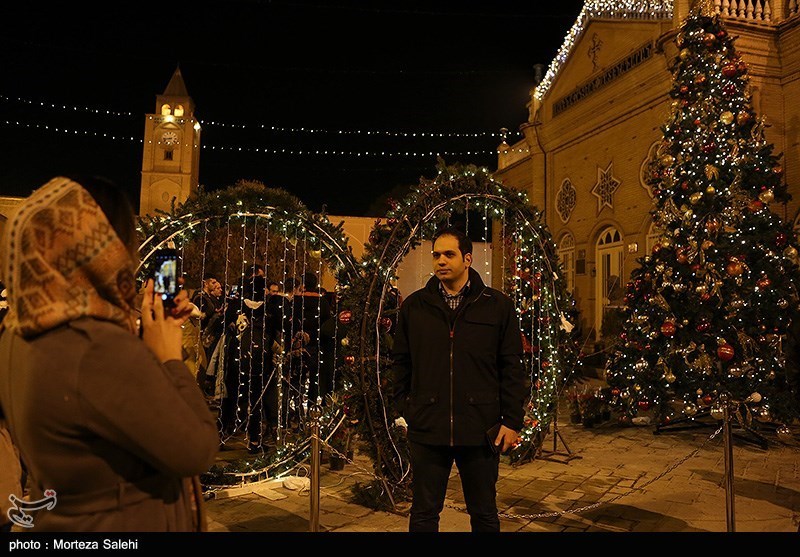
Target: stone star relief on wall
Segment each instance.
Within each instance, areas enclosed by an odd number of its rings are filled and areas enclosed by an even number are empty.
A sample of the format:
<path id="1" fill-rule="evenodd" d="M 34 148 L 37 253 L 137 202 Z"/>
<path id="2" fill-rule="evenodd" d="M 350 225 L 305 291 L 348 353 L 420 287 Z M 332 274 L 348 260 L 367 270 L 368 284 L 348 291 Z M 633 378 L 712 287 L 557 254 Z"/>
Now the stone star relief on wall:
<path id="1" fill-rule="evenodd" d="M 605 170 L 598 166 L 597 171 L 597 181 L 591 192 L 595 196 L 598 198 L 598 215 L 606 205 L 613 210 L 613 197 L 622 182 L 613 176 L 613 161 L 611 161 Z"/>

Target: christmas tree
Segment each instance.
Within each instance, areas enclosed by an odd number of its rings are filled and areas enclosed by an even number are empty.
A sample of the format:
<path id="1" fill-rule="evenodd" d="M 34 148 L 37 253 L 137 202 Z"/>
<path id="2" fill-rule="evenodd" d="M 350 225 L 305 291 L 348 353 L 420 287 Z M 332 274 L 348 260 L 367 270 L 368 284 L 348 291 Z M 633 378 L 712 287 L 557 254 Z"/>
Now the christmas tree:
<path id="1" fill-rule="evenodd" d="M 680 27 L 676 40 L 679 52 L 673 63 L 672 107 L 657 154 L 649 161 L 648 176 L 654 199 L 652 218 L 661 234 L 650 255 L 641 259 L 626 288 L 624 329 L 606 370 L 616 407 L 625 410 L 619 420 L 644 419 L 643 410 L 662 424 L 701 413 L 721 417 L 719 398 L 724 394 L 739 403 L 736 413 L 744 428 L 753 428 L 756 420 L 781 424 L 778 434 L 788 434 L 787 425 L 798 416 L 797 365 L 786 361 L 786 335 L 798 305 L 798 250 L 791 230 L 770 207 L 789 199 L 779 159 L 765 138 L 765 121 L 754 113 L 750 100 L 747 68 L 719 16 L 706 7 L 695 7 Z"/>

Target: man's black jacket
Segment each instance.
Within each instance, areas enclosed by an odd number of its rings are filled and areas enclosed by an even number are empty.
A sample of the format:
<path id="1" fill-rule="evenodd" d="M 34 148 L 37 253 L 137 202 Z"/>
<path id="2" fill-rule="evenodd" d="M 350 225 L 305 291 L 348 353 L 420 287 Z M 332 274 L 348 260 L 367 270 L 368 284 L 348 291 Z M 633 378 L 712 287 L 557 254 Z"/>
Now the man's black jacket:
<path id="1" fill-rule="evenodd" d="M 512 300 L 502 293 L 485 285 L 477 272 L 469 268 L 470 289 L 457 311 L 450 310 L 439 291 L 439 279 L 433 276 L 424 288 L 413 293 L 402 303 L 392 351 L 393 361 L 394 401 L 408 425 L 408 438 L 415 442 L 437 445 L 474 446 L 486 443 L 486 431 L 499 422 L 516 431 L 522 429 L 526 394 L 525 374 L 522 364 L 522 346 L 519 322 Z"/>

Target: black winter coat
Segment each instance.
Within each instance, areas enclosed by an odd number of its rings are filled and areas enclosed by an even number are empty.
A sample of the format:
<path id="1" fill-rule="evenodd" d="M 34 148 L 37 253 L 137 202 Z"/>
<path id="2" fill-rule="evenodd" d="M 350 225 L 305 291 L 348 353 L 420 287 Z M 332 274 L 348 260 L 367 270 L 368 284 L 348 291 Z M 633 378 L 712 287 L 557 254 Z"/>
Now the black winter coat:
<path id="1" fill-rule="evenodd" d="M 516 431 L 522 429 L 526 392 L 520 325 L 512 300 L 501 292 L 484 285 L 479 273 L 469 268 L 470 289 L 457 311 L 451 310 L 439 291 L 439 279 L 433 276 L 424 288 L 413 293 L 402 302 L 393 347 L 393 396 L 398 409 L 408 423 L 408 440 L 431 445 L 475 446 L 487 443 L 485 432 L 498 422 Z"/>

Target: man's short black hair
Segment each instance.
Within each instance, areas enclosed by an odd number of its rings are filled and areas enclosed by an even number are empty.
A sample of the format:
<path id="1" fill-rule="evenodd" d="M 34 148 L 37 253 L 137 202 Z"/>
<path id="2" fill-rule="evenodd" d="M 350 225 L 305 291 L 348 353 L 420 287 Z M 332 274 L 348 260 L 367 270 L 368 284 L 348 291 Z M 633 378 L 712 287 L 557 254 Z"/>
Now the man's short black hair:
<path id="1" fill-rule="evenodd" d="M 280 284 L 276 281 L 272 280 L 267 283 L 267 289 L 269 289 L 274 285 L 280 288 Z"/>
<path id="2" fill-rule="evenodd" d="M 250 277 L 258 276 L 265 271 L 265 269 L 263 265 L 256 263 L 254 263 L 250 268 Z"/>
<path id="3" fill-rule="evenodd" d="M 316 290 L 318 285 L 318 281 L 316 275 L 312 272 L 306 272 L 303 276 L 303 285 L 306 290 Z"/>
<path id="4" fill-rule="evenodd" d="M 451 226 L 448 226 L 437 231 L 433 238 L 432 243 L 434 244 L 439 237 L 446 235 L 452 236 L 457 239 L 459 248 L 463 257 L 467 254 L 472 254 L 473 248 L 471 239 L 463 232 L 459 229 Z"/>

